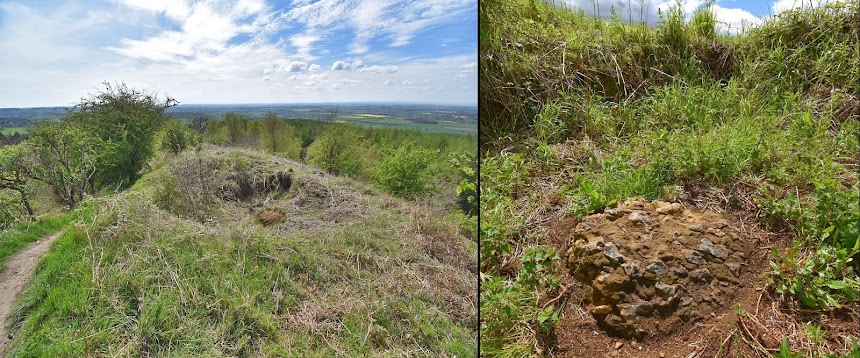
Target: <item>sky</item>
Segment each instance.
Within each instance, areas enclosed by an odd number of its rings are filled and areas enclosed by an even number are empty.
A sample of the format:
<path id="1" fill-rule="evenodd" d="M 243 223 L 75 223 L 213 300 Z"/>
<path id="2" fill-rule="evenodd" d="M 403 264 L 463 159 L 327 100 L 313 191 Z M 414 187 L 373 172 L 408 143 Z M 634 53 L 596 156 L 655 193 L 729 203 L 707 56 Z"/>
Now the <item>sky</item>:
<path id="1" fill-rule="evenodd" d="M 771 1 L 749 0 L 713 0 L 712 9 L 717 19 L 718 30 L 729 33 L 738 33 L 746 29 L 762 24 L 764 20 L 789 9 L 801 7 L 820 6 L 829 2 L 846 0 L 779 0 Z M 608 17 L 613 9 L 624 20 L 632 19 L 634 23 L 643 20 L 650 24 L 654 24 L 659 21 L 658 11 L 666 12 L 670 7 L 675 5 L 678 0 L 545 0 L 558 6 L 581 9 L 589 14 Z M 705 5 L 707 0 L 681 0 L 682 7 L 687 19 L 697 9 Z"/>
<path id="2" fill-rule="evenodd" d="M 201 0 L 22 0 L 14 1 L 0 0 L 0 108 L 68 106 L 103 88 L 102 82 L 125 83 L 132 87 L 173 97 L 185 104 L 378 102 L 477 105 L 477 0 Z"/>

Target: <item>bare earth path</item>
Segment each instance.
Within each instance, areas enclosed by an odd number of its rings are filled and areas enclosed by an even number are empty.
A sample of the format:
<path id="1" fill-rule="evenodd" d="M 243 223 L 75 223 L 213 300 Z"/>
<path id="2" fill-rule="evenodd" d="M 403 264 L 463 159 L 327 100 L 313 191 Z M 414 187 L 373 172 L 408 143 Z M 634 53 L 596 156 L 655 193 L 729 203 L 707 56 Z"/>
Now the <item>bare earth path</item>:
<path id="1" fill-rule="evenodd" d="M 14 307 L 15 301 L 26 286 L 34 272 L 36 266 L 42 257 L 47 251 L 50 246 L 59 236 L 61 232 L 57 232 L 36 242 L 32 243 L 9 259 L 0 272 L 0 357 L 4 356 L 8 347 L 10 341 L 6 328 L 6 322 Z"/>

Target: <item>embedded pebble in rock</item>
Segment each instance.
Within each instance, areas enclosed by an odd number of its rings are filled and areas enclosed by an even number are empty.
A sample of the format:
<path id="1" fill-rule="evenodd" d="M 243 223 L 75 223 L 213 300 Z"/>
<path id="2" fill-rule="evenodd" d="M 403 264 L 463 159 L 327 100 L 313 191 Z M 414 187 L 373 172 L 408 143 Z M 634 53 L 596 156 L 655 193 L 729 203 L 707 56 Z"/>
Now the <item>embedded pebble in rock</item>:
<path id="1" fill-rule="evenodd" d="M 683 209 L 683 205 L 682 205 L 678 203 L 666 203 L 662 205 L 657 205 L 656 212 L 659 214 L 675 214 L 681 212 Z"/>
<path id="2" fill-rule="evenodd" d="M 645 223 L 649 223 L 653 222 L 653 218 L 650 216 L 641 212 L 637 211 L 630 214 L 629 217 L 630 222 L 637 223 L 641 222 Z"/>
<path id="3" fill-rule="evenodd" d="M 692 250 L 683 250 L 684 254 L 685 257 L 687 261 L 696 265 L 702 264 L 704 261 L 701 255 L 698 251 Z"/>
<path id="4" fill-rule="evenodd" d="M 604 255 L 609 259 L 611 263 L 616 264 L 625 262 L 624 256 L 620 254 L 615 245 L 610 243 L 605 246 L 604 251 Z"/>
<path id="5" fill-rule="evenodd" d="M 605 211 L 607 215 L 607 216 L 610 220 L 614 220 L 619 218 L 623 216 L 627 213 L 629 212 L 629 210 L 622 208 L 614 208 Z"/>
<path id="6" fill-rule="evenodd" d="M 717 258 L 724 259 L 728 257 L 728 251 L 724 245 L 715 244 L 710 240 L 706 239 L 702 239 L 699 246 L 699 251 L 709 253 Z"/>
<path id="7" fill-rule="evenodd" d="M 625 273 L 629 276 L 634 278 L 639 277 L 640 277 L 641 273 L 641 269 L 638 263 L 634 262 L 630 262 L 632 263 L 626 263 L 622 266 L 624 270 Z"/>
<path id="8" fill-rule="evenodd" d="M 658 276 L 660 276 L 665 275 L 668 271 L 668 269 L 664 262 L 658 260 L 651 263 L 646 267 L 646 271 L 653 273 Z"/>
<path id="9" fill-rule="evenodd" d="M 689 273 L 689 277 L 694 280 L 700 282 L 706 282 L 710 280 L 711 276 L 710 271 L 706 268 L 702 269 L 699 269 L 692 271 Z"/>
<path id="10" fill-rule="evenodd" d="M 630 199 L 615 208 L 583 218 L 574 230 L 574 236 L 568 255 L 568 267 L 574 277 L 591 288 L 587 307 L 602 328 L 623 337 L 641 338 L 658 329 L 664 333 L 677 322 L 685 324 L 699 320 L 717 310 L 725 310 L 723 304 L 733 296 L 739 282 L 744 254 L 740 244 L 737 229 L 720 213 L 691 211 L 679 203 Z"/>

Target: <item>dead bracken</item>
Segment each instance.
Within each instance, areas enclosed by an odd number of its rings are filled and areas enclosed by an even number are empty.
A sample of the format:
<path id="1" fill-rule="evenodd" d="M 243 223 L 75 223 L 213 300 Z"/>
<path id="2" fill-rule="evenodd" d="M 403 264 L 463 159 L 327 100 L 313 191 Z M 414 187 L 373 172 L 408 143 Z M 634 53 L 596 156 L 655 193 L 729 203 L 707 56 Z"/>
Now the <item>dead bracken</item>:
<path id="1" fill-rule="evenodd" d="M 722 214 L 710 212 L 695 212 L 678 203 L 629 199 L 619 206 L 584 218 L 576 227 L 568 257 L 568 267 L 575 278 L 590 287 L 591 295 L 587 297 L 589 310 L 602 328 L 618 336 L 643 338 L 654 332 L 669 333 L 679 325 L 696 321 L 712 312 L 724 310 L 738 288 L 740 271 L 746 257 L 740 245 L 738 232 Z"/>

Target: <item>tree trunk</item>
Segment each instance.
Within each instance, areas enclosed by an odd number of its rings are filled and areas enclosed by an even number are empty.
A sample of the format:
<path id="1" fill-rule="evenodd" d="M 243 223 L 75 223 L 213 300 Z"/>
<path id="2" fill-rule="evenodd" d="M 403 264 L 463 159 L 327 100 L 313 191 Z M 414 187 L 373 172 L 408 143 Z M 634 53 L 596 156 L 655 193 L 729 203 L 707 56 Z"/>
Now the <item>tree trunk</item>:
<path id="1" fill-rule="evenodd" d="M 36 216 L 35 215 L 28 198 L 25 196 L 23 192 L 21 194 L 22 198 L 22 202 L 30 217 Z"/>

